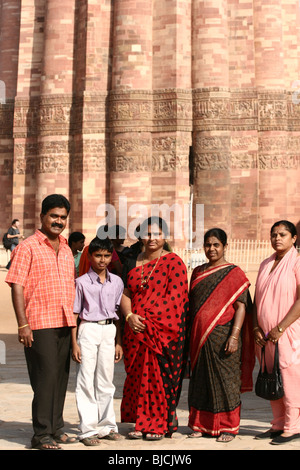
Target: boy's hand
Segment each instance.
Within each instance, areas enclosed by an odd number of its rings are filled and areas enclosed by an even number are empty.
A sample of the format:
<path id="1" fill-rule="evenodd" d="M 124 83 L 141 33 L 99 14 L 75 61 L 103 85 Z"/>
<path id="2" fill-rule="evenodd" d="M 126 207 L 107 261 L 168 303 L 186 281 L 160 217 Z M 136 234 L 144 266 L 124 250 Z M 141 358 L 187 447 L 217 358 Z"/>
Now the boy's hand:
<path id="1" fill-rule="evenodd" d="M 81 363 L 81 352 L 80 348 L 76 342 L 76 345 L 73 345 L 72 348 L 72 359 L 76 362 Z"/>
<path id="2" fill-rule="evenodd" d="M 123 355 L 123 350 L 121 345 L 117 343 L 115 347 L 115 363 L 121 362 L 119 361 L 122 359 Z"/>

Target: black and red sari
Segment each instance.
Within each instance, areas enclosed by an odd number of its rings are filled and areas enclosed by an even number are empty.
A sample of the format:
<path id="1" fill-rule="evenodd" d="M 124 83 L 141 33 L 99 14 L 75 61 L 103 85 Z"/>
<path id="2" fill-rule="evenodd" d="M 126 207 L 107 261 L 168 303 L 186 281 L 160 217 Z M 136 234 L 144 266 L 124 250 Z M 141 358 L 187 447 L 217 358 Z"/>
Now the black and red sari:
<path id="1" fill-rule="evenodd" d="M 193 431 L 197 431 L 214 436 L 218 436 L 225 432 L 237 434 L 239 429 L 240 419 L 240 392 L 252 391 L 252 373 L 255 362 L 251 313 L 246 313 L 241 335 L 239 337 L 239 346 L 237 352 L 229 355 L 225 354 L 224 347 L 232 331 L 235 312 L 234 303 L 237 301 L 245 303 L 248 312 L 251 301 L 248 289 L 250 283 L 242 270 L 233 264 L 227 264 L 205 270 L 205 265 L 197 267 L 193 272 L 190 287 L 190 314 L 192 322 L 190 337 L 190 345 L 191 375 L 189 389 L 189 426 Z"/>
<path id="2" fill-rule="evenodd" d="M 145 289 L 141 288 L 141 266 L 135 267 L 129 270 L 125 284 L 131 293 L 132 311 L 144 317 L 146 328 L 143 333 L 134 333 L 126 322 L 123 338 L 124 359 L 127 376 L 124 384 L 123 397 L 121 405 L 121 422 L 135 422 L 135 430 L 145 433 L 172 434 L 177 428 L 176 408 L 180 395 L 183 371 L 186 324 L 186 317 L 188 309 L 188 287 L 186 267 L 181 259 L 175 253 L 168 253 L 160 258 L 157 265 L 149 278 Z M 147 279 L 157 260 L 144 264 L 144 275 Z"/>

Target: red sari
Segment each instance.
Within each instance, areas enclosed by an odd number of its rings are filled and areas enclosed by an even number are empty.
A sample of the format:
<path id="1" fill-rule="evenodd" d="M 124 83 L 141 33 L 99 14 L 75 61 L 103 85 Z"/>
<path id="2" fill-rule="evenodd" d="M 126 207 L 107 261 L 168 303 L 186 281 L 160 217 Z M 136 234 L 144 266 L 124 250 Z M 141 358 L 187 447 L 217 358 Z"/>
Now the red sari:
<path id="1" fill-rule="evenodd" d="M 190 355 L 192 372 L 189 390 L 189 426 L 195 431 L 217 436 L 224 432 L 237 434 L 239 429 L 240 415 L 240 392 L 252 391 L 252 373 L 255 362 L 253 337 L 252 332 L 252 321 L 250 313 L 246 313 L 241 335 L 239 339 L 239 348 L 236 353 L 229 355 L 224 355 L 224 347 L 231 332 L 235 313 L 234 304 L 237 300 L 246 304 L 250 301 L 248 290 L 250 283 L 241 269 L 231 264 L 227 264 L 204 271 L 204 267 L 200 266 L 194 270 L 191 280 L 190 297 L 192 324 L 190 339 Z"/>
<path id="2" fill-rule="evenodd" d="M 170 434 L 177 429 L 176 407 L 180 396 L 184 359 L 184 352 L 186 324 L 186 316 L 188 308 L 188 287 L 186 267 L 181 259 L 175 253 L 170 253 L 161 257 L 149 280 L 145 289 L 141 289 L 141 266 L 132 268 L 127 275 L 127 288 L 131 291 L 132 312 L 144 316 L 146 328 L 144 332 L 135 334 L 126 322 L 123 343 L 125 368 L 127 375 L 124 386 L 121 408 L 121 422 L 136 422 L 135 430 L 145 433 Z M 148 278 L 157 260 L 144 264 L 144 276 Z"/>

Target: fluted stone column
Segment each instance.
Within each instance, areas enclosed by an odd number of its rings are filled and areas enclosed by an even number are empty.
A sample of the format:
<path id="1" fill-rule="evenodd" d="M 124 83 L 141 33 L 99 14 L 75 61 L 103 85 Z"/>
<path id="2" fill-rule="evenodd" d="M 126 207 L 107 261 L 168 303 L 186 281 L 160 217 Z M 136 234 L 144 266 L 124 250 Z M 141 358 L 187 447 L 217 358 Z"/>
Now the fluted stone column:
<path id="1" fill-rule="evenodd" d="M 230 139 L 231 124 L 230 119 L 229 61 L 228 40 L 227 0 L 216 1 L 213 8 L 204 0 L 193 1 L 192 47 L 193 127 L 194 182 L 194 204 L 204 204 L 205 224 L 205 230 L 217 225 L 225 228 L 230 236 L 231 216 L 231 204 L 230 175 L 231 160 Z"/>
<path id="2" fill-rule="evenodd" d="M 151 202 L 151 168 L 152 148 L 151 133 L 153 113 L 152 86 L 152 0 L 135 1 L 125 2 L 121 0 L 116 0 L 114 4 L 112 90 L 109 97 L 109 128 L 111 133 L 109 158 L 110 178 L 110 203 L 114 205 L 118 215 L 120 197 L 127 197 L 128 211 L 135 204 L 141 204 L 147 207 Z M 128 219 L 128 226 L 135 215 L 135 210 Z"/>
<path id="3" fill-rule="evenodd" d="M 171 241 L 174 247 L 185 248 L 189 245 L 189 207 L 190 197 L 189 174 L 189 150 L 192 143 L 192 107 L 191 72 L 191 0 L 182 1 L 176 0 L 170 2 L 166 0 L 161 0 L 156 6 L 153 18 L 153 90 L 154 108 L 152 140 L 152 201 L 159 206 L 165 205 L 166 213 L 165 218 L 169 218 L 171 235 Z"/>
<path id="4" fill-rule="evenodd" d="M 74 40 L 75 0 L 67 0 L 63 7 L 59 0 L 48 0 L 45 5 L 44 42 L 41 75 L 41 92 L 39 110 L 38 148 L 36 166 L 36 219 L 38 223 L 41 203 L 45 196 L 54 192 L 61 193 L 69 199 L 70 156 L 72 149 L 72 141 L 69 135 L 70 117 L 72 102 L 72 92 L 74 67 L 73 62 Z"/>
<path id="5" fill-rule="evenodd" d="M 107 163 L 109 150 L 109 138 L 107 134 L 106 111 L 108 90 L 111 84 L 110 44 L 113 6 L 111 2 L 92 0 L 86 0 L 78 3 L 78 7 L 76 19 L 76 35 L 75 64 L 74 99 L 73 108 L 74 152 L 72 163 L 71 187 L 72 191 L 72 229 L 83 231 L 88 241 L 95 236 L 97 225 L 102 215 L 97 216 L 98 208 L 108 202 L 108 189 L 107 185 L 108 171 Z"/>
<path id="6" fill-rule="evenodd" d="M 1 53 L 0 60 L 0 142 L 0 196 L 2 203 L 2 209 L 0 217 L 0 226 L 4 228 L 8 227 L 12 219 L 16 216 L 23 222 L 23 213 L 19 211 L 17 207 L 13 207 L 13 156 L 14 152 L 13 143 L 13 124 L 14 100 L 16 95 L 17 79 L 19 38 L 20 18 L 20 2 L 16 0 L 0 0 L 0 49 Z"/>
<path id="7" fill-rule="evenodd" d="M 289 219 L 296 224 L 299 222 L 299 193 L 298 189 L 299 175 L 299 159 L 296 149 L 299 145 L 299 121 L 297 122 L 299 118 L 299 106 L 293 104 L 291 90 L 293 76 L 299 78 L 299 53 L 296 61 L 297 28 L 296 23 L 299 6 L 294 2 L 288 2 L 284 4 L 279 0 L 268 1 L 264 0 L 254 0 L 255 63 L 256 67 L 256 84 L 258 92 L 258 113 L 259 138 L 258 143 L 260 211 L 260 236 L 265 239 L 269 237 L 270 228 L 276 220 Z M 292 12 L 294 21 L 290 22 Z"/>
<path id="8" fill-rule="evenodd" d="M 231 121 L 230 149 L 231 155 L 230 177 L 231 203 L 231 232 L 237 239 L 256 239 L 258 235 L 258 220 L 259 208 L 258 181 L 259 177 L 258 168 L 258 137 L 257 94 L 255 86 L 255 70 L 253 16 L 253 11 L 246 2 L 241 2 L 233 0 L 228 0 L 228 28 L 229 62 L 230 107 Z"/>

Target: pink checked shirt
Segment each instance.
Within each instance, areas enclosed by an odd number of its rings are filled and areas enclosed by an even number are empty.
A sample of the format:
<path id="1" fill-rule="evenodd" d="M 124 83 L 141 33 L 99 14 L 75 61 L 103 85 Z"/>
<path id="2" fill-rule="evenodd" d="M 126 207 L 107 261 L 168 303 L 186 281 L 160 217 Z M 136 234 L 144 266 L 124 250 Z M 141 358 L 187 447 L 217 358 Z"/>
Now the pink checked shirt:
<path id="1" fill-rule="evenodd" d="M 12 261 L 11 266 L 6 277 L 6 281 L 9 285 L 14 284 L 18 284 L 24 286 L 24 294 L 26 314 L 30 326 L 32 330 L 70 326 L 75 326 L 73 311 L 73 307 L 75 295 L 74 269 L 74 258 L 65 238 L 60 236 L 60 244 L 58 254 L 54 251 L 47 238 L 39 229 L 33 235 L 29 237 L 15 248 L 12 253 Z"/>

